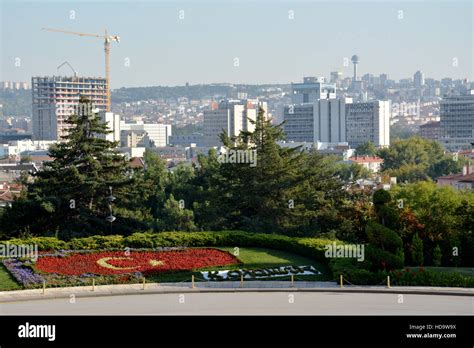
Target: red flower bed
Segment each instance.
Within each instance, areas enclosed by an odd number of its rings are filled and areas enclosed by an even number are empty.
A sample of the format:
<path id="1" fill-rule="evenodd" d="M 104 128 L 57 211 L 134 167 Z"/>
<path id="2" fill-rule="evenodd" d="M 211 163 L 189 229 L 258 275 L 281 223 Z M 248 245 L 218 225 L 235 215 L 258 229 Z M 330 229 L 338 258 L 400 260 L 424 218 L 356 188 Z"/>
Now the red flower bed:
<path id="1" fill-rule="evenodd" d="M 132 251 L 128 253 L 117 251 L 111 252 L 75 253 L 65 257 L 45 256 L 38 259 L 36 263 L 36 268 L 42 272 L 59 274 L 64 275 L 76 275 L 89 274 L 106 275 L 123 274 L 136 272 L 151 273 L 166 271 L 191 270 L 200 268 L 233 264 L 237 264 L 238 260 L 233 256 L 226 252 L 214 249 L 186 249 L 186 250 L 151 252 Z"/>

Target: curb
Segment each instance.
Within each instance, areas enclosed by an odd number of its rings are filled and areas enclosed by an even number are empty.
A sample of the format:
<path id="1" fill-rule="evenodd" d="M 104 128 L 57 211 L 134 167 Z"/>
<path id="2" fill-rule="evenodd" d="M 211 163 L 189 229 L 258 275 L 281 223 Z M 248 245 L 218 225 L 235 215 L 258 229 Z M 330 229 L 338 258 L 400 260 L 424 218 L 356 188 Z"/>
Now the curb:
<path id="1" fill-rule="evenodd" d="M 129 285 L 125 288 L 120 288 L 120 285 L 113 286 L 107 285 L 95 287 L 95 291 L 90 290 L 90 286 L 63 288 L 50 288 L 43 294 L 41 289 L 13 291 L 11 292 L 0 292 L 0 304 L 13 302 L 52 299 L 69 299 L 71 295 L 75 295 L 75 299 L 82 298 L 133 295 L 170 294 L 175 294 L 224 293 L 251 293 L 280 292 L 284 293 L 289 292 L 314 293 L 367 293 L 390 294 L 434 295 L 439 296 L 469 296 L 474 297 L 474 290 L 469 289 L 461 290 L 462 288 L 450 290 L 443 289 L 398 287 L 386 288 L 351 288 L 347 287 L 343 288 L 306 288 L 302 287 L 268 288 L 245 287 L 219 288 L 180 288 L 154 283 L 146 283 L 148 288 L 144 289 L 138 284 Z M 129 286 L 135 286 L 131 289 Z"/>

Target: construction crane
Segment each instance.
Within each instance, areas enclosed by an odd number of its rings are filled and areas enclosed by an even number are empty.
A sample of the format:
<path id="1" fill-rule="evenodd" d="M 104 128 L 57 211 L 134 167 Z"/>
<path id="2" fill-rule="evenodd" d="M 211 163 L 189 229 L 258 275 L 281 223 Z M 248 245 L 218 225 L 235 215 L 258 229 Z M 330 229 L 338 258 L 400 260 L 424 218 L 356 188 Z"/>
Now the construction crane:
<path id="1" fill-rule="evenodd" d="M 104 40 L 105 63 L 106 83 L 106 107 L 108 112 L 112 111 L 111 110 L 111 102 L 110 81 L 110 43 L 113 41 L 120 42 L 120 37 L 116 35 L 108 35 L 107 28 L 104 35 L 96 34 L 90 34 L 63 30 L 47 28 L 42 28 L 42 30 L 57 32 L 74 35 L 77 35 L 83 37 L 90 37 L 103 38 Z"/>
<path id="2" fill-rule="evenodd" d="M 78 72 L 73 68 L 69 62 L 66 61 L 64 62 L 60 65 L 57 68 L 58 72 L 59 70 L 59 69 L 65 65 L 69 66 L 72 71 L 73 71 L 74 77 L 77 77 L 78 76 Z"/>

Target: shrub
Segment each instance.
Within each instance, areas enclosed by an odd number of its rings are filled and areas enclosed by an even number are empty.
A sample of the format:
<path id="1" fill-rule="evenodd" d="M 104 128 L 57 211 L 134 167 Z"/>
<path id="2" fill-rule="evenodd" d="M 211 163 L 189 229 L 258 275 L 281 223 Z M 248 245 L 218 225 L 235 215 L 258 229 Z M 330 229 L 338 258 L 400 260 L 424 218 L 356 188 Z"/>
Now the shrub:
<path id="1" fill-rule="evenodd" d="M 403 247 L 403 243 L 402 240 L 398 234 L 392 230 L 378 223 L 372 221 L 368 221 L 366 228 L 368 241 L 375 246 L 379 247 L 380 249 L 395 253 L 398 249 Z"/>
<path id="2" fill-rule="evenodd" d="M 38 245 L 38 250 L 63 250 L 68 248 L 68 243 L 65 242 L 54 237 L 28 237 L 30 238 L 21 239 L 17 238 L 11 239 L 7 241 L 0 242 L 1 245 L 6 243 L 18 245 L 22 244 L 25 245 Z"/>
<path id="3" fill-rule="evenodd" d="M 119 235 L 112 235 L 110 236 L 94 236 L 82 238 L 75 238 L 69 241 L 68 245 L 70 249 L 77 250 L 102 249 L 122 248 L 123 243 L 123 236 Z"/>
<path id="4" fill-rule="evenodd" d="M 349 271 L 343 275 L 346 280 L 354 285 L 378 285 L 386 280 L 386 273 L 382 271 L 376 272 L 372 272 L 368 270 L 362 269 L 355 269 Z"/>
<path id="5" fill-rule="evenodd" d="M 392 284 L 406 286 L 424 286 L 457 287 L 474 287 L 474 277 L 466 276 L 456 272 L 443 272 L 427 270 L 421 267 L 417 269 L 413 268 L 414 269 L 406 268 L 401 271 L 394 271 L 390 273 L 392 281 Z"/>
<path id="6" fill-rule="evenodd" d="M 330 260 L 329 265 L 332 272 L 334 278 L 336 279 L 339 275 L 343 274 L 343 275 L 347 274 L 351 271 L 354 270 L 359 269 L 362 267 L 361 263 L 354 259 L 346 258 L 335 258 Z"/>
<path id="7" fill-rule="evenodd" d="M 386 190 L 382 189 L 379 189 L 374 192 L 372 200 L 375 206 L 376 205 L 383 205 L 387 203 L 391 202 L 392 198 L 390 192 Z"/>
<path id="8" fill-rule="evenodd" d="M 373 271 L 382 270 L 388 270 L 399 269 L 404 266 L 404 260 L 402 248 L 398 249 L 396 253 L 391 253 L 376 247 L 372 245 L 367 245 L 365 252 L 365 262 L 364 260 L 365 267 L 363 267 Z"/>
<path id="9" fill-rule="evenodd" d="M 439 245 L 436 245 L 436 246 L 433 251 L 433 262 L 434 266 L 438 267 L 441 265 L 442 255 L 441 249 Z"/>
<path id="10" fill-rule="evenodd" d="M 419 236 L 418 237 L 418 233 L 417 233 L 413 236 L 412 243 L 412 259 L 415 265 L 418 266 L 422 266 L 423 264 L 423 242 Z"/>

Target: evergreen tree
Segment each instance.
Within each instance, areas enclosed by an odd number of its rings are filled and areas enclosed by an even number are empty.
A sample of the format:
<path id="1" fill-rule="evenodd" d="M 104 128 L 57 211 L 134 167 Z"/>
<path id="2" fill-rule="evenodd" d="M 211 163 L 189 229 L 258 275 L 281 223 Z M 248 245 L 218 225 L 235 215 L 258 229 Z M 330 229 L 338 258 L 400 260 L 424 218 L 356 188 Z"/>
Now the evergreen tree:
<path id="1" fill-rule="evenodd" d="M 256 157 L 255 163 L 221 163 L 219 182 L 217 186 L 218 207 L 227 220 L 227 228 L 234 228 L 265 232 L 280 232 L 296 234 L 313 234 L 330 229 L 325 223 L 331 221 L 330 224 L 337 220 L 337 212 L 334 208 L 344 195 L 341 181 L 336 177 L 334 169 L 327 165 L 320 154 L 305 154 L 298 148 L 284 148 L 278 145 L 277 141 L 284 139 L 282 125 L 273 126 L 270 119 L 265 118 L 263 109 L 259 109 L 256 121 L 249 120 L 254 126 L 254 131 L 243 131 L 236 139 L 231 139 L 224 133 L 221 138 L 230 153 L 245 151 L 248 156 L 251 150 Z"/>
<path id="2" fill-rule="evenodd" d="M 436 246 L 433 251 L 433 265 L 437 267 L 441 266 L 442 257 L 442 253 L 441 249 L 439 245 L 436 245 Z"/>
<path id="3" fill-rule="evenodd" d="M 374 143 L 370 141 L 363 143 L 358 145 L 356 148 L 356 155 L 359 156 L 374 156 L 376 155 L 378 150 L 377 149 Z"/>
<path id="4" fill-rule="evenodd" d="M 102 122 L 98 113 L 92 110 L 92 105 L 85 97 L 81 97 L 79 102 L 78 113 L 69 117 L 66 122 L 70 127 L 67 134 L 63 137 L 63 141 L 50 147 L 49 155 L 55 160 L 45 163 L 44 169 L 36 174 L 33 183 L 27 184 L 27 191 L 13 205 L 6 214 L 11 220 L 9 227 L 25 233 L 39 234 L 52 233 L 65 237 L 81 234 L 101 234 L 108 230 L 109 226 L 105 219 L 110 214 L 107 198 L 110 194 L 109 187 L 113 187 L 113 195 L 117 198 L 113 205 L 119 204 L 130 181 L 128 174 L 127 164 L 123 156 L 116 152 L 116 143 L 106 140 L 105 136 L 108 132 L 106 124 Z"/>
<path id="5" fill-rule="evenodd" d="M 422 266 L 424 258 L 423 253 L 423 242 L 419 236 L 417 232 L 413 237 L 412 244 L 412 259 L 415 265 L 418 266 Z"/>
<path id="6" fill-rule="evenodd" d="M 193 231 L 197 229 L 194 223 L 194 215 L 192 211 L 185 208 L 184 201 L 177 201 L 174 197 L 172 193 L 166 202 L 165 202 L 161 218 L 158 219 L 157 224 L 158 229 L 164 231 Z"/>

